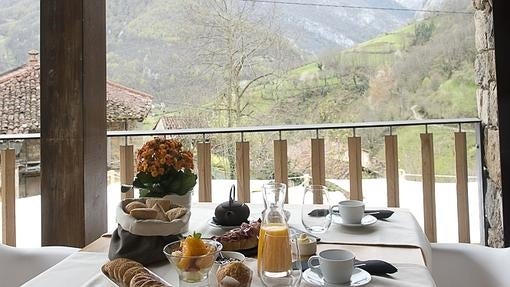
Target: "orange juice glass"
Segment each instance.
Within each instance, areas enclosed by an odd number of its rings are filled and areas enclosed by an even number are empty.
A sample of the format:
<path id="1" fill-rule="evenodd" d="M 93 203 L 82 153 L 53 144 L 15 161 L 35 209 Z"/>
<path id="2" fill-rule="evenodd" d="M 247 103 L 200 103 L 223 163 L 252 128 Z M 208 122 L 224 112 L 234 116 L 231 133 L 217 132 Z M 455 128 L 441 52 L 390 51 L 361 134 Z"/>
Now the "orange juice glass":
<path id="1" fill-rule="evenodd" d="M 284 272 L 289 269 L 291 262 L 291 252 L 288 241 L 289 241 L 289 232 L 286 224 L 278 223 L 270 223 L 261 226 L 258 245 L 258 260 L 257 264 L 259 271 L 262 262 L 264 261 L 265 271 L 276 272 Z M 266 238 L 271 242 L 265 242 Z"/>

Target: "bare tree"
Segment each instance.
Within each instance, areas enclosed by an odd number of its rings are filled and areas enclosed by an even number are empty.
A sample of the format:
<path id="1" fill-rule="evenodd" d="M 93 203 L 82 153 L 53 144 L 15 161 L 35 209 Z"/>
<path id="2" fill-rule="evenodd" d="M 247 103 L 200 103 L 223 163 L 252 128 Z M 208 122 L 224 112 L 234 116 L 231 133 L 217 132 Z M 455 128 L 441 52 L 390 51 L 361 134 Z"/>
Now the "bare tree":
<path id="1" fill-rule="evenodd" d="M 220 86 L 216 109 L 222 112 L 226 112 L 227 128 L 239 124 L 243 116 L 249 115 L 248 107 L 250 102 L 246 97 L 249 89 L 255 83 L 275 74 L 278 69 L 277 65 L 281 65 L 285 61 L 280 61 L 283 56 L 281 52 L 281 46 L 286 44 L 284 38 L 279 35 L 279 31 L 275 21 L 275 10 L 259 6 L 253 3 L 235 0 L 200 0 L 189 3 L 187 27 L 189 42 L 195 51 L 195 60 L 199 67 L 199 73 L 208 73 Z"/>

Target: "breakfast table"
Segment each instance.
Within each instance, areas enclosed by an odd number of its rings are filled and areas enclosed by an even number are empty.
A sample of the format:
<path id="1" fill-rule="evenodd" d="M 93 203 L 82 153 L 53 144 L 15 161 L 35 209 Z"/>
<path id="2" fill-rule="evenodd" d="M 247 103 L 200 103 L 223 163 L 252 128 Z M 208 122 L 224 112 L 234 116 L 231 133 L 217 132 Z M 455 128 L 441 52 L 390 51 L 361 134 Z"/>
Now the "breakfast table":
<path id="1" fill-rule="evenodd" d="M 386 261 L 396 266 L 399 272 L 384 276 L 372 276 L 371 282 L 365 286 L 380 287 L 390 286 L 429 287 L 436 286 L 430 274 L 431 263 L 430 256 L 431 251 L 429 242 L 412 214 L 405 209 L 391 209 L 395 212 L 391 217 L 385 220 L 379 220 L 374 224 L 360 228 L 350 228 L 333 223 L 326 233 L 318 235 L 320 240 L 316 251 L 333 248 L 350 250 L 355 254 L 357 259 L 362 260 L 378 259 Z M 99 286 L 112 286 L 100 271 L 102 265 L 109 260 L 107 255 L 110 239 L 108 233 L 82 249 L 23 285 L 27 287 L 40 286 L 80 286 L 84 287 Z M 191 216 L 189 224 L 189 232 L 197 231 L 201 233 L 204 238 L 222 234 L 226 231 L 217 227 L 210 220 L 216 206 L 214 203 L 194 203 L 191 209 Z M 149 269 L 174 286 L 179 286 L 177 272 L 167 261 L 159 265 L 149 266 Z M 302 230 L 300 205 L 285 205 L 285 209 L 290 211 L 289 226 Z M 251 214 L 258 215 L 263 209 L 262 205 L 250 204 Z M 245 262 L 256 274 L 256 258 L 247 258 Z M 257 276 L 253 275 L 252 286 L 262 286 Z M 316 286 L 301 280 L 301 286 Z"/>

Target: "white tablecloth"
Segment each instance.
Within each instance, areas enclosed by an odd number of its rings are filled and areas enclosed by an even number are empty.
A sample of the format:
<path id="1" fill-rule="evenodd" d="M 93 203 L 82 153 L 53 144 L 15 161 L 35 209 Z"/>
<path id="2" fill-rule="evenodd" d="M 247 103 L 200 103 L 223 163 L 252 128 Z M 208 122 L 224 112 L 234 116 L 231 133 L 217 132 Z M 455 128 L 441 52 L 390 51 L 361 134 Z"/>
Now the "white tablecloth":
<path id="1" fill-rule="evenodd" d="M 353 227 L 344 227 L 340 225 L 333 224 L 325 234 L 320 234 L 321 243 L 346 244 L 369 245 L 394 246 L 409 246 L 421 248 L 427 266 L 431 266 L 431 247 L 429 242 L 414 216 L 408 211 L 404 209 L 392 209 L 396 212 L 386 220 L 379 220 L 375 224 L 361 228 Z M 214 227 L 209 223 L 211 218 L 214 213 L 215 204 L 201 204 L 199 208 L 193 208 L 191 217 L 190 232 L 194 230 L 202 233 L 202 237 L 209 237 L 223 234 L 225 231 L 219 228 Z M 301 211 L 299 205 L 286 205 L 285 209 L 291 211 L 290 224 L 304 231 L 304 228 L 301 223 Z M 262 210 L 262 205 L 250 205 L 252 217 L 257 219 Z"/>
<path id="2" fill-rule="evenodd" d="M 327 233 L 321 235 L 321 241 L 325 243 L 336 243 L 364 245 L 384 245 L 413 246 L 421 248 L 426 262 L 430 264 L 430 245 L 421 229 L 412 214 L 404 210 L 399 209 L 386 221 L 379 221 L 372 226 L 359 229 L 333 225 Z M 49 286 L 54 287 L 67 286 L 110 286 L 108 282 L 100 272 L 100 268 L 108 259 L 105 253 L 78 252 L 26 283 L 24 287 L 34 287 Z M 398 262 L 390 262 L 399 268 L 398 272 L 389 277 L 383 277 L 373 276 L 372 282 L 367 286 L 378 286 L 382 287 L 391 286 L 427 287 L 435 286 L 428 270 L 423 266 L 411 264 L 398 264 Z M 214 212 L 215 204 L 197 204 L 192 207 L 192 213 L 190 221 L 190 232 L 197 231 L 202 233 L 204 237 L 223 234 L 224 230 L 212 226 L 209 222 Z M 154 272 L 174 286 L 179 286 L 177 273 L 169 263 L 149 268 Z M 290 224 L 301 227 L 300 210 L 299 206 L 289 205 L 285 208 L 291 212 Z M 262 205 L 251 205 L 252 215 L 256 219 L 262 210 Z M 256 269 L 256 260 L 249 258 L 246 263 L 254 270 Z M 253 286 L 262 286 L 254 274 Z M 304 281 L 301 286 L 309 286 Z"/>
<path id="3" fill-rule="evenodd" d="M 103 253 L 78 252 L 72 255 L 53 267 L 26 283 L 23 287 L 83 287 L 97 287 L 112 286 L 100 271 L 101 265 L 108 261 L 107 255 Z M 422 266 L 411 264 L 395 264 L 399 271 L 391 276 L 386 277 L 372 276 L 372 280 L 368 286 L 375 287 L 434 287 L 435 285 L 427 269 Z M 149 268 L 155 273 L 174 286 L 179 286 L 177 274 L 174 268 L 169 263 L 159 266 Z M 248 258 L 246 264 L 255 270 L 256 266 L 256 259 Z M 252 286 L 257 287 L 262 286 L 256 275 L 254 275 Z M 314 286 L 303 281 L 301 285 L 302 287 Z"/>

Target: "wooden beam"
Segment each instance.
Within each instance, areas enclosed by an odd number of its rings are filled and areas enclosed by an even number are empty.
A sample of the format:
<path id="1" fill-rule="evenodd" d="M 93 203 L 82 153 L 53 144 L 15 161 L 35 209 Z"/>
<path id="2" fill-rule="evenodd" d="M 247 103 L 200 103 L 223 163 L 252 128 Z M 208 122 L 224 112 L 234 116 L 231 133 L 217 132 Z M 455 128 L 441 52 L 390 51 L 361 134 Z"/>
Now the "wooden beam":
<path id="1" fill-rule="evenodd" d="M 435 175 L 434 158 L 433 139 L 433 135 L 429 133 L 420 134 L 421 142 L 422 168 L 423 201 L 424 209 L 424 220 L 425 232 L 430 242 L 436 242 L 437 239 L 436 234 L 436 219 L 435 196 Z"/>
<path id="2" fill-rule="evenodd" d="M 16 157 L 14 149 L 6 149 L 0 151 L 0 171 L 1 179 L 0 177 L 1 186 L 2 220 L 2 243 L 11 246 L 16 246 L 16 201 L 15 203 L 16 195 L 16 190 L 15 186 L 16 176 Z"/>
<path id="3" fill-rule="evenodd" d="M 350 189 L 350 199 L 363 201 L 362 184 L 362 175 L 361 152 L 361 137 L 352 136 L 354 137 L 348 137 L 348 145 L 349 167 Z"/>
<path id="4" fill-rule="evenodd" d="M 396 135 L 386 135 L 385 138 L 385 148 L 386 170 L 387 192 L 387 203 L 388 207 L 399 207 L 399 182 L 398 159 L 398 140 Z"/>
<path id="5" fill-rule="evenodd" d="M 274 173 L 275 182 L 280 183 L 285 183 L 287 190 L 286 194 L 285 203 L 288 203 L 288 165 L 287 144 L 287 140 L 274 140 L 274 157 L 275 175 Z"/>
<path id="6" fill-rule="evenodd" d="M 121 184 L 133 185 L 134 177 L 134 149 L 133 145 L 120 145 L 120 180 Z M 134 190 L 132 189 L 125 193 L 121 193 L 121 199 L 134 198 Z"/>
<path id="7" fill-rule="evenodd" d="M 466 132 L 455 132 L 455 147 L 456 169 L 457 206 L 458 220 L 458 228 L 459 242 L 464 243 L 470 243 L 469 209 L 468 194 L 468 174 L 467 157 Z"/>
<path id="8" fill-rule="evenodd" d="M 42 245 L 64 245 L 82 247 L 98 238 L 107 229 L 106 194 L 107 177 L 106 114 L 106 35 L 105 0 L 41 0 L 41 175 Z"/>
<path id="9" fill-rule="evenodd" d="M 198 142 L 197 145 L 197 157 L 198 171 L 199 193 L 199 202 L 212 202 L 212 185 L 211 162 L 211 142 Z"/>
<path id="10" fill-rule="evenodd" d="M 312 185 L 321 185 L 326 186 L 325 173 L 325 153 L 324 138 L 317 138 L 315 139 L 311 139 L 311 159 L 312 181 Z M 322 194 L 318 193 L 314 193 L 313 200 L 314 204 L 322 204 Z"/>
<path id="11" fill-rule="evenodd" d="M 500 164 L 502 196 L 503 220 L 504 243 L 505 247 L 510 247 L 510 113 L 508 112 L 510 108 L 510 52 L 510 39 L 508 36 L 508 27 L 510 27 L 510 17 L 507 15 L 510 10 L 510 1 L 489 1 L 493 6 L 492 10 L 493 16 L 495 67 L 497 87 L 497 107 L 498 111 L 497 115 L 499 132 Z M 489 210 L 486 212 L 495 212 Z"/>
<path id="12" fill-rule="evenodd" d="M 243 142 L 236 142 L 236 167 L 237 181 L 238 195 L 238 199 L 243 202 L 248 203 L 250 202 L 250 171 L 249 142 Z"/>

